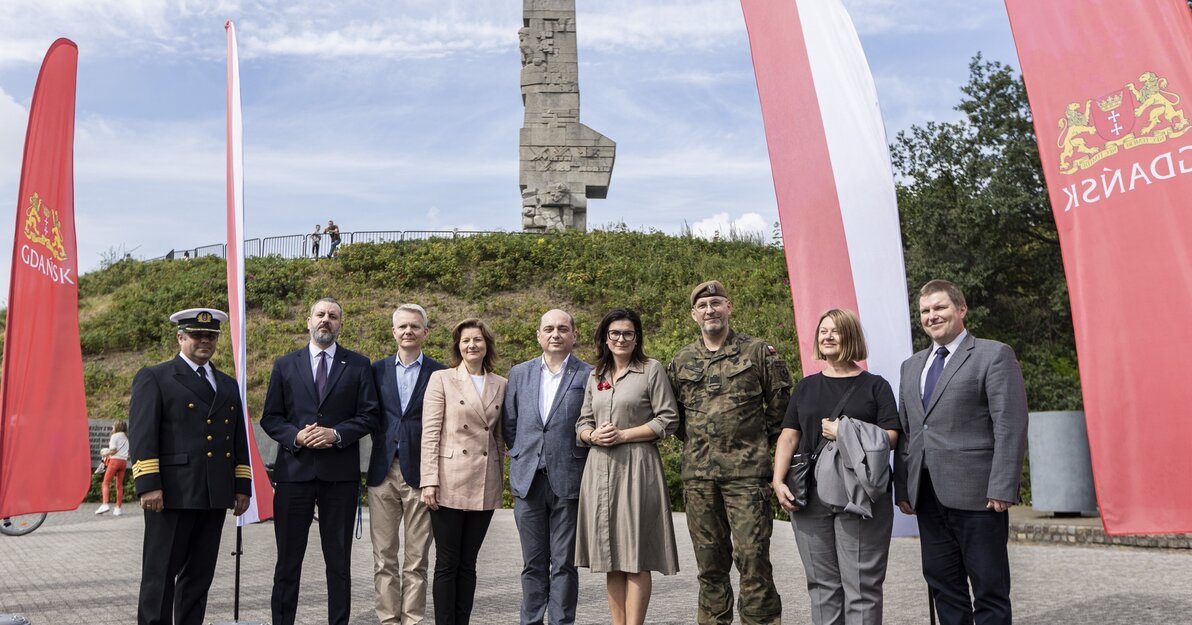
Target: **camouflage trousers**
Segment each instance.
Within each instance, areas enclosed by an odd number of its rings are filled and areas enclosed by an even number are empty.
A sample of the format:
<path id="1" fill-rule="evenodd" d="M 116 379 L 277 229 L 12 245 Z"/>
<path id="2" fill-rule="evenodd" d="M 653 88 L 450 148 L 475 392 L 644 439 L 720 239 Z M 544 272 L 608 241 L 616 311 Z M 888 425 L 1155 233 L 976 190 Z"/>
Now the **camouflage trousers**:
<path id="1" fill-rule="evenodd" d="M 727 625 L 733 622 L 733 591 L 730 580 L 730 567 L 735 563 L 740 576 L 740 595 L 738 609 L 742 623 L 748 625 L 775 625 L 781 623 L 781 601 L 775 586 L 770 558 L 770 542 L 773 525 L 771 514 L 771 491 L 767 481 L 761 478 L 742 478 L 729 480 L 684 480 L 687 523 L 693 546 L 698 569 L 699 593 L 697 619 L 698 625 Z"/>

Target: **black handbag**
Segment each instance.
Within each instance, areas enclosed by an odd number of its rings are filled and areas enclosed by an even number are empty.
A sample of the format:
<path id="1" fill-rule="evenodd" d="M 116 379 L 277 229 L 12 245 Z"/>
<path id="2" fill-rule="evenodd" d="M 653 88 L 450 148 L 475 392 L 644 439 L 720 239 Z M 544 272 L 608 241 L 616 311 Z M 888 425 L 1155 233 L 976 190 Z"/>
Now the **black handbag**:
<path id="1" fill-rule="evenodd" d="M 791 463 L 784 480 L 793 497 L 793 504 L 801 509 L 807 505 L 809 492 L 813 485 L 814 465 L 816 460 L 829 440 L 822 437 L 814 452 L 793 453 Z M 836 420 L 843 410 L 845 405 L 857 387 L 861 376 L 857 375 L 829 416 L 829 420 Z"/>

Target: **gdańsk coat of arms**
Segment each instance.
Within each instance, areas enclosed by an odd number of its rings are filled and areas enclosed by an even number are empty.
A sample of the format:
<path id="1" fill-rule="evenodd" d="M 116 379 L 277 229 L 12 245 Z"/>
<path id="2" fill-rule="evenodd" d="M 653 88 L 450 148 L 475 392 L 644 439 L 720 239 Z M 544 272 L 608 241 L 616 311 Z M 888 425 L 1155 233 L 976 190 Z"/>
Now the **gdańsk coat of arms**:
<path id="1" fill-rule="evenodd" d="M 26 211 L 23 233 L 30 242 L 43 245 L 56 260 L 66 261 L 66 254 L 58 211 L 44 204 L 36 192 L 29 199 L 29 204 Z"/>
<path id="2" fill-rule="evenodd" d="M 1091 167 L 1100 161 L 1121 151 L 1144 145 L 1158 144 L 1185 134 L 1189 128 L 1189 121 L 1180 106 L 1181 96 L 1167 90 L 1168 80 L 1149 70 L 1138 77 L 1140 87 L 1129 81 L 1123 88 L 1083 102 L 1070 102 L 1058 124 L 1057 146 L 1060 150 L 1060 173 L 1071 174 Z"/>

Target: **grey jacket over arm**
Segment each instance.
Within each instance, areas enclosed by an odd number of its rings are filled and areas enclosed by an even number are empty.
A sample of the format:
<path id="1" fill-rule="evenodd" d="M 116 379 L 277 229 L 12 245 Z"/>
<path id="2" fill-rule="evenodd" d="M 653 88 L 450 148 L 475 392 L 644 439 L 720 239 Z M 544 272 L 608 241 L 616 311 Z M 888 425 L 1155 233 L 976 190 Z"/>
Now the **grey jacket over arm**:
<path id="1" fill-rule="evenodd" d="M 890 451 L 888 433 L 877 425 L 843 416 L 838 420 L 838 427 L 835 441 L 828 441 L 815 464 L 816 489 L 821 501 L 835 511 L 849 512 L 867 519 L 872 517 L 872 504 L 888 492 L 891 471 L 889 461 Z"/>

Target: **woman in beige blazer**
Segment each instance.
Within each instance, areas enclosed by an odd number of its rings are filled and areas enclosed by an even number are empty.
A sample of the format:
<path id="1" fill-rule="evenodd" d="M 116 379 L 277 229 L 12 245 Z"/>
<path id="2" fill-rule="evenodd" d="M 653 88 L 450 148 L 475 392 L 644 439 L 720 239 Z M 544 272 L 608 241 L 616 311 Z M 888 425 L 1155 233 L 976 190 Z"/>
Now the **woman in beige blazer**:
<path id="1" fill-rule="evenodd" d="M 442 625 L 468 624 L 472 610 L 477 578 L 476 571 L 477 557 L 495 509 L 501 505 L 503 485 L 501 421 L 507 379 L 491 373 L 496 356 L 494 337 L 482 320 L 472 318 L 462 321 L 452 330 L 452 344 L 449 362 L 453 368 L 437 371 L 430 376 L 425 393 L 422 440 L 421 499 L 429 507 L 436 550 L 436 562 L 433 587 L 435 622 Z"/>

